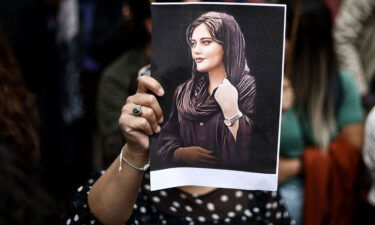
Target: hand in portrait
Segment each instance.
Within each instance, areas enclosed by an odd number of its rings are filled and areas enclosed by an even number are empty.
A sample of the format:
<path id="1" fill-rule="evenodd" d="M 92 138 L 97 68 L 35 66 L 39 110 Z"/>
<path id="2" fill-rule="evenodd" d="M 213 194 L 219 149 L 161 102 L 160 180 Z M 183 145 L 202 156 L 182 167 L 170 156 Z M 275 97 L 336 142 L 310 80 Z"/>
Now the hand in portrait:
<path id="1" fill-rule="evenodd" d="M 222 111 L 224 115 L 224 117 L 229 118 L 234 116 L 239 111 L 238 104 L 238 92 L 236 88 L 232 85 L 228 79 L 224 79 L 222 83 L 218 87 L 216 91 L 214 96 Z"/>
<path id="2" fill-rule="evenodd" d="M 212 155 L 213 152 L 204 148 L 196 146 L 190 146 L 192 147 L 179 148 L 175 151 L 174 156 L 176 160 L 180 161 L 192 166 L 213 166 L 217 165 L 219 161 L 218 158 Z"/>

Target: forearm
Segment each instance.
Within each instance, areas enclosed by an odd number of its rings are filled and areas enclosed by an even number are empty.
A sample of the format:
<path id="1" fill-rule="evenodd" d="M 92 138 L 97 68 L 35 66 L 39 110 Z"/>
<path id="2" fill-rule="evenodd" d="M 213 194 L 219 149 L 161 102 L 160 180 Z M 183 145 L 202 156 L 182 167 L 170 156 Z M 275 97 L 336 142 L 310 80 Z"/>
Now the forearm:
<path id="1" fill-rule="evenodd" d="M 246 148 L 247 148 L 251 138 L 250 139 L 251 136 L 253 124 L 252 120 L 247 115 L 243 114 L 231 127 L 228 127 L 235 141 L 237 141 L 237 137 L 241 138 L 242 137 L 246 137 L 246 140 L 241 140 L 242 143 L 246 143 Z"/>
<path id="2" fill-rule="evenodd" d="M 119 158 L 116 159 L 101 178 L 94 184 L 88 196 L 88 203 L 91 211 L 100 222 L 110 225 L 115 224 L 122 224 L 126 222 L 131 215 L 133 208 L 143 176 L 143 172 L 136 170 L 123 162 L 121 171 L 119 171 Z M 137 166 L 142 167 L 148 160 L 148 156 L 141 154 L 137 155 L 133 153 L 128 152 L 125 147 L 124 155 L 128 160 Z"/>
<path id="3" fill-rule="evenodd" d="M 233 116 L 238 114 L 240 111 L 237 105 L 236 107 L 232 107 L 226 110 L 223 110 L 224 118 L 233 118 Z M 233 136 L 234 140 L 236 140 L 237 134 L 239 127 L 239 118 L 232 126 L 228 127 L 228 128 Z"/>
<path id="4" fill-rule="evenodd" d="M 280 158 L 279 163 L 279 182 L 282 183 L 294 176 L 296 176 L 302 173 L 302 162 L 300 158 L 287 159 L 285 158 Z"/>
<path id="5" fill-rule="evenodd" d="M 360 151 L 362 151 L 363 144 L 364 138 L 364 127 L 362 123 L 357 123 L 359 124 L 354 124 L 348 125 L 342 128 L 340 135 L 346 139 L 353 147 Z"/>
<path id="6" fill-rule="evenodd" d="M 236 141 L 237 134 L 239 127 L 239 121 L 237 121 L 230 127 L 228 127 L 230 131 L 233 136 L 234 140 Z"/>

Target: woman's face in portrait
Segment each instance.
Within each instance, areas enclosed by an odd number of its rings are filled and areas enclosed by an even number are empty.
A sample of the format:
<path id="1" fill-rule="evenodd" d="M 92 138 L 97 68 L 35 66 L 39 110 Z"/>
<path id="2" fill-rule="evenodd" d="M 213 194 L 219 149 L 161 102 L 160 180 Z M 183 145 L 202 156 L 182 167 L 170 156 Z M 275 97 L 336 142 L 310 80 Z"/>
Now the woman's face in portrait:
<path id="1" fill-rule="evenodd" d="M 195 28 L 192 34 L 191 41 L 191 45 L 192 57 L 196 64 L 197 71 L 202 72 L 209 72 L 219 68 L 225 68 L 223 63 L 223 59 L 224 51 L 222 45 L 214 41 L 206 25 L 205 24 L 201 24 Z"/>

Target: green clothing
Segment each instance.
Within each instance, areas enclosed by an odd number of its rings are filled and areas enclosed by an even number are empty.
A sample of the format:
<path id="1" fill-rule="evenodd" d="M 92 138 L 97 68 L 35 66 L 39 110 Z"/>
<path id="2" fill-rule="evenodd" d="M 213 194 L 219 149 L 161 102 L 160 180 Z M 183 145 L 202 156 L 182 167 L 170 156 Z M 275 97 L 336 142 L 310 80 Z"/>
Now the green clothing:
<path id="1" fill-rule="evenodd" d="M 305 147 L 315 145 L 313 140 L 311 127 L 308 118 L 306 114 L 300 115 L 297 114 L 295 108 L 291 108 L 291 109 L 284 111 L 282 117 L 280 139 L 280 156 L 288 158 L 295 158 L 301 156 L 302 153 Z M 364 118 L 359 94 L 352 76 L 346 72 L 342 71 L 340 75 L 341 86 L 342 90 L 341 97 L 336 115 L 337 130 L 339 130 L 343 127 L 349 124 L 362 123 Z"/>
<path id="2" fill-rule="evenodd" d="M 280 139 L 280 156 L 287 158 L 296 158 L 301 156 L 305 147 L 310 146 L 315 146 L 313 139 L 312 130 L 308 118 L 306 114 L 301 115 L 297 115 L 295 107 L 285 111 L 284 110 L 282 117 Z M 343 70 L 340 74 L 340 78 L 342 90 L 341 97 L 336 115 L 336 123 L 338 132 L 343 127 L 350 124 L 361 123 L 364 119 L 364 115 L 358 91 L 355 85 L 354 78 L 348 73 Z M 295 176 L 280 185 L 280 190 L 287 188 L 291 186 L 295 187 L 300 187 L 302 190 L 297 190 L 303 192 L 303 179 L 301 177 Z"/>
<path id="3" fill-rule="evenodd" d="M 98 102 L 98 121 L 103 150 L 104 163 L 108 165 L 116 158 L 125 142 L 119 127 L 118 122 L 121 112 L 121 110 L 128 96 L 135 93 L 137 86 L 136 82 L 139 69 L 143 66 L 149 63 L 149 58 L 146 57 L 143 50 L 129 50 L 107 68 L 104 73 L 99 87 Z"/>

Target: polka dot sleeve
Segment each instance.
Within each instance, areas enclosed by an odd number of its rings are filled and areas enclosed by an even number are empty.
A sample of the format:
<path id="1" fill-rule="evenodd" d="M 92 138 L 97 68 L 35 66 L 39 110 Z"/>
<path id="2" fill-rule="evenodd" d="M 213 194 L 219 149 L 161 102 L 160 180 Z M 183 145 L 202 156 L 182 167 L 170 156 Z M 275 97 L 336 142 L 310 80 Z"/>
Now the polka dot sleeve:
<path id="1" fill-rule="evenodd" d="M 87 202 L 87 197 L 92 186 L 95 182 L 105 171 L 103 170 L 96 173 L 92 178 L 88 180 L 86 184 L 78 187 L 71 203 L 68 210 L 62 217 L 60 225 L 102 225 L 91 212 Z M 134 220 L 133 215 L 128 221 L 125 225 L 136 224 Z"/>
<path id="2" fill-rule="evenodd" d="M 71 203 L 67 212 L 63 216 L 61 221 L 61 225 L 71 225 L 84 224 L 91 225 L 95 224 L 97 225 L 101 225 L 101 224 L 90 211 L 87 201 L 87 197 L 90 190 L 93 184 L 104 172 L 104 171 L 97 172 L 92 178 L 88 180 L 86 184 L 78 187 Z"/>
<path id="3" fill-rule="evenodd" d="M 277 192 L 256 191 L 249 193 L 249 199 L 253 201 L 254 205 L 250 213 L 258 215 L 257 221 L 261 221 L 261 224 L 272 225 L 278 225 L 295 224 L 295 222 L 290 220 L 288 213 L 284 205 L 284 201 L 279 196 Z"/>

